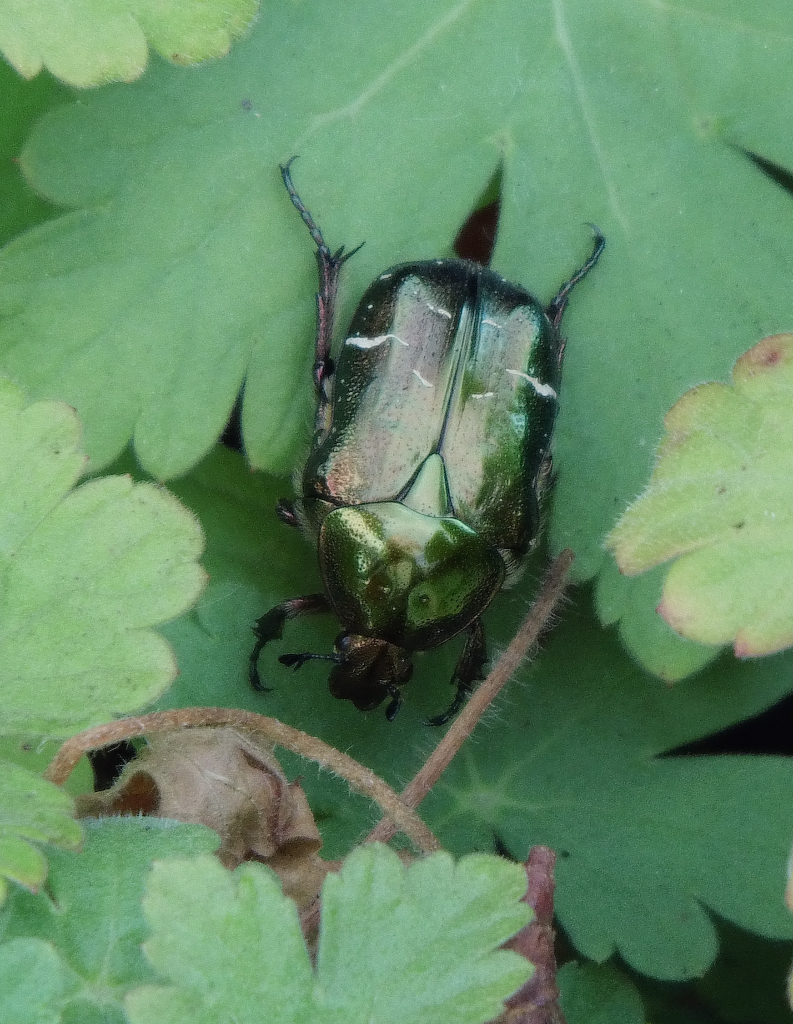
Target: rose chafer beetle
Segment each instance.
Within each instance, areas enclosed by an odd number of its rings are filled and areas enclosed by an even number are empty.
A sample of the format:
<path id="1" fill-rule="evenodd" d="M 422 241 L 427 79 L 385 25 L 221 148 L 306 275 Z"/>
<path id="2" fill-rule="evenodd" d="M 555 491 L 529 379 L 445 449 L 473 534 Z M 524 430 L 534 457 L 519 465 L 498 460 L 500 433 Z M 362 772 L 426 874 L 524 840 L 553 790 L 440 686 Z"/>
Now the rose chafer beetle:
<path id="1" fill-rule="evenodd" d="M 468 633 L 453 678 L 458 690 L 448 710 L 430 722 L 441 725 L 457 712 L 482 674 L 487 652 L 481 617 L 499 590 L 516 580 L 523 558 L 539 539 L 541 502 L 551 478 L 550 442 L 557 411 L 564 345 L 559 328 L 572 289 L 595 265 L 606 243 L 596 228 L 593 254 L 544 308 L 534 296 L 481 265 L 457 258 L 396 265 L 379 276 L 361 298 L 335 364 L 330 355 L 336 292 L 341 267 L 354 253 L 332 252 L 292 184 L 290 162 L 280 168 L 286 190 L 315 242 L 319 277 L 314 382 L 318 404 L 314 442 L 302 476 L 301 495 L 294 503 L 281 502 L 277 512 L 285 523 L 303 529 L 316 543 L 325 592 L 285 601 L 261 617 L 254 628 L 257 641 L 250 658 L 250 682 L 262 691 L 257 662 L 265 644 L 282 636 L 285 621 L 306 613 L 333 611 L 344 626 L 331 654 L 287 654 L 279 661 L 296 668 L 315 658 L 335 662 L 328 682 L 333 695 L 370 711 L 389 698 L 385 717 L 392 721 L 401 706 L 401 688 L 412 675 L 411 653 L 438 647 L 462 632 Z"/>

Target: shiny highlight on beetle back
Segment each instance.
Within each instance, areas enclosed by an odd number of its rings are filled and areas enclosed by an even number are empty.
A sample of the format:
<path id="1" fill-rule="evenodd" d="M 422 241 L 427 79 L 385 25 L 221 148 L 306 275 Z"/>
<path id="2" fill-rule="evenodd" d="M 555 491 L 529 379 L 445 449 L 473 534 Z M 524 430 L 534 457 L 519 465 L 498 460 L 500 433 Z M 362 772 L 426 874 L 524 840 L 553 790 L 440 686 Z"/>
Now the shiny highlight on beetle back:
<path id="1" fill-rule="evenodd" d="M 324 518 L 319 539 L 320 567 L 331 606 L 351 634 L 378 638 L 411 651 L 436 647 L 469 626 L 489 604 L 504 581 L 504 563 L 497 551 L 457 518 L 425 515 L 396 501 L 335 509 Z"/>

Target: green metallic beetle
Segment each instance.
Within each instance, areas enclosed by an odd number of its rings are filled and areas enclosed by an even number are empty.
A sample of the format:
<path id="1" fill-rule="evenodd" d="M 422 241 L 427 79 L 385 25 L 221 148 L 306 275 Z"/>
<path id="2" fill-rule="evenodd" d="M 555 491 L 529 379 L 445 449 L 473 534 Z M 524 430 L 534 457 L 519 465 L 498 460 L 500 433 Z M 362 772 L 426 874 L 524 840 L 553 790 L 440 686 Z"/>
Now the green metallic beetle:
<path id="1" fill-rule="evenodd" d="M 380 275 L 366 292 L 352 320 L 335 366 L 330 354 L 335 297 L 341 265 L 354 253 L 331 252 L 292 184 L 289 161 L 281 170 L 285 188 L 316 243 L 319 282 L 314 380 L 318 403 L 314 443 L 303 473 L 300 498 L 277 508 L 282 520 L 305 531 L 316 543 L 325 592 L 282 602 L 257 621 L 249 674 L 254 689 L 264 690 L 257 668 L 262 647 L 282 635 L 285 622 L 305 613 L 333 611 L 344 626 L 331 655 L 288 654 L 278 660 L 297 669 L 312 658 L 334 661 L 329 683 L 332 694 L 368 711 L 390 698 L 385 715 L 391 721 L 400 709 L 402 687 L 412 675 L 411 653 L 438 647 L 462 632 L 468 635 L 453 677 L 458 689 L 449 709 L 430 723 L 443 724 L 459 710 L 484 670 L 486 647 L 481 617 L 498 591 L 516 580 L 523 559 L 539 538 L 541 501 L 551 477 L 550 443 L 557 411 L 564 343 L 558 329 L 572 289 L 596 264 L 606 241 L 596 228 L 593 254 L 544 309 L 534 296 L 481 265 L 456 258 L 401 264 Z"/>

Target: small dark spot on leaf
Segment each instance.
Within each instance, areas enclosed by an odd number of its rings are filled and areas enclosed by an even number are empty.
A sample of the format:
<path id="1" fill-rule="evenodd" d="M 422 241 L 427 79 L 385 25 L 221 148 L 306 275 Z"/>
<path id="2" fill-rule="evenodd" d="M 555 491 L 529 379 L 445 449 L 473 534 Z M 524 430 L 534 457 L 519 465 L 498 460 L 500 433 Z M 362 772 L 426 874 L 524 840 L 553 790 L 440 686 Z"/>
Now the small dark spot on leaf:
<path id="1" fill-rule="evenodd" d="M 769 349 L 764 352 L 762 362 L 767 366 L 773 366 L 780 362 L 782 354 L 779 348 L 772 348 L 774 349 Z"/>
<path id="2" fill-rule="evenodd" d="M 739 530 L 743 529 L 745 525 L 745 521 L 741 521 L 741 522 L 734 524 L 733 527 L 735 530 Z"/>
<path id="3" fill-rule="evenodd" d="M 726 487 L 723 485 L 719 485 L 716 490 L 716 493 L 719 495 L 726 493 Z"/>
<path id="4" fill-rule="evenodd" d="M 241 102 L 241 106 L 243 110 L 250 111 L 252 108 L 252 104 L 250 99 L 245 98 Z"/>

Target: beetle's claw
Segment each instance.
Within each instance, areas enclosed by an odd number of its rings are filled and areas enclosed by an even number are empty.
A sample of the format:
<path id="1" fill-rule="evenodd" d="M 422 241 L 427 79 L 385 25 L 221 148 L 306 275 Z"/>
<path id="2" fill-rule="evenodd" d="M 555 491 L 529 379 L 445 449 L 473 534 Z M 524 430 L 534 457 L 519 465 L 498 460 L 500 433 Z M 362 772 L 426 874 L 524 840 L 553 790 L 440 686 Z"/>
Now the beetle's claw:
<path id="1" fill-rule="evenodd" d="M 388 692 L 392 699 L 386 708 L 385 715 L 387 721 L 392 722 L 397 715 L 401 707 L 402 701 L 402 694 L 400 689 L 396 685 L 388 687 Z"/>
<path id="2" fill-rule="evenodd" d="M 459 682 L 456 694 L 446 711 L 436 716 L 430 718 L 426 720 L 426 724 L 433 727 L 438 727 L 444 725 L 458 714 L 467 701 L 471 693 L 471 689 L 470 684 Z"/>
<path id="3" fill-rule="evenodd" d="M 258 659 L 265 642 L 259 639 L 249 659 L 249 681 L 252 688 L 258 692 L 271 692 L 271 688 L 265 686 L 261 680 L 258 669 Z"/>

